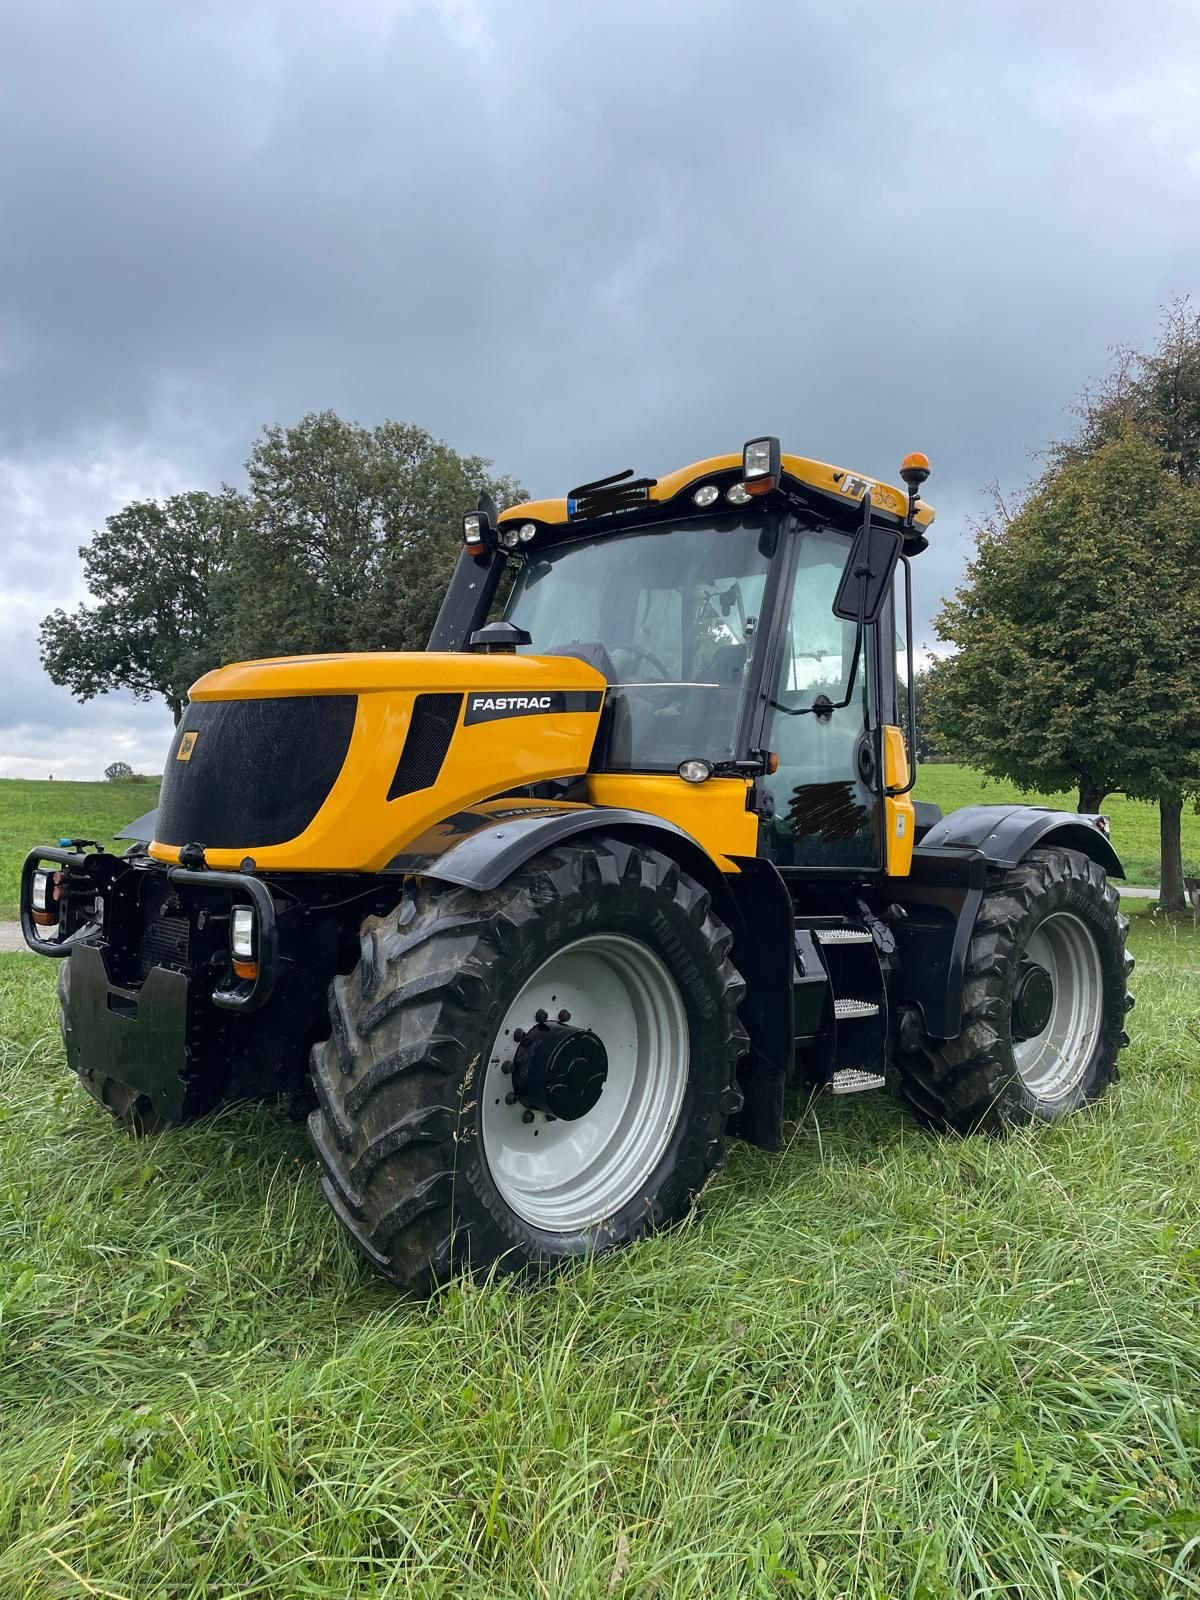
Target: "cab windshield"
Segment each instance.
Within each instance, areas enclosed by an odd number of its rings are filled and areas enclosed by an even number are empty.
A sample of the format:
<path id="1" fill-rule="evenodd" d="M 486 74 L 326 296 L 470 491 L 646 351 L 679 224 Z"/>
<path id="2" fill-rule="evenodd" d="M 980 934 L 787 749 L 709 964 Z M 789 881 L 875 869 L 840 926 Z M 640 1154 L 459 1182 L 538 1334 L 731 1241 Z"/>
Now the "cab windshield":
<path id="1" fill-rule="evenodd" d="M 596 664 L 609 678 L 607 769 L 626 771 L 671 771 L 690 756 L 719 761 L 733 758 L 745 683 L 754 653 L 768 567 L 772 524 L 758 516 L 752 522 L 731 517 L 583 538 L 529 557 L 516 579 L 505 617 L 531 634 L 530 653 L 577 653 Z"/>

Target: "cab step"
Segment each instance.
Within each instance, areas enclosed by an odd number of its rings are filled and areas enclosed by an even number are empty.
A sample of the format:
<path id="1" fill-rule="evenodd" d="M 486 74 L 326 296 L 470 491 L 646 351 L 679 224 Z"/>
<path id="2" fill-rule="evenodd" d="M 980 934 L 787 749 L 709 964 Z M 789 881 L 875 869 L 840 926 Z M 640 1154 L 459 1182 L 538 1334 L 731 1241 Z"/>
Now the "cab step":
<path id="1" fill-rule="evenodd" d="M 839 1020 L 852 1020 L 880 1015 L 880 1006 L 875 1002 L 851 998 L 834 998 L 834 1017 Z"/>
<path id="2" fill-rule="evenodd" d="M 884 1075 L 860 1069 L 844 1068 L 834 1072 L 827 1086 L 829 1091 L 834 1094 L 847 1094 L 880 1089 L 885 1087 L 886 1080 Z"/>
<path id="3" fill-rule="evenodd" d="M 871 935 L 867 930 L 853 927 L 817 927 L 812 930 L 821 944 L 851 944 L 872 943 Z"/>

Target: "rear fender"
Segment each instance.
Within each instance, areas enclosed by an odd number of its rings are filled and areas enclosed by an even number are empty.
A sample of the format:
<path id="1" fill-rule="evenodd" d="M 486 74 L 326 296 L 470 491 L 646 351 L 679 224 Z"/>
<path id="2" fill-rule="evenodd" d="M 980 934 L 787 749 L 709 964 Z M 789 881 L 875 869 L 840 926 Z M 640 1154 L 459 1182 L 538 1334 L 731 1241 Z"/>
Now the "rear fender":
<path id="1" fill-rule="evenodd" d="M 973 847 L 981 850 L 989 865 L 1004 869 L 1014 867 L 1034 848 L 1044 844 L 1079 850 L 1100 865 L 1110 877 L 1125 877 L 1123 866 L 1111 843 L 1089 816 L 1026 805 L 975 805 L 962 808 L 939 820 L 923 837 L 921 843 L 925 850 L 942 846 Z"/>

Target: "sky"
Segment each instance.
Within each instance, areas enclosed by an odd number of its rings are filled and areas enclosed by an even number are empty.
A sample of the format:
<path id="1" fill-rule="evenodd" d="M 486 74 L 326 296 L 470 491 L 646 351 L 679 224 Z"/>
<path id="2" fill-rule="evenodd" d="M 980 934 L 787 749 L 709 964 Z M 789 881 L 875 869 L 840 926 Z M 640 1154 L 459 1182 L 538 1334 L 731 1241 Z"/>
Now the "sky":
<path id="1" fill-rule="evenodd" d="M 259 428 L 328 407 L 359 423 L 412 420 L 545 495 L 628 466 L 655 475 L 771 432 L 789 449 L 890 480 L 909 449 L 932 457 L 933 548 L 915 565 L 917 642 L 931 644 L 938 600 L 957 583 L 992 482 L 1017 490 L 1037 469 L 1031 453 L 1070 430 L 1072 399 L 1107 368 L 1113 344 L 1150 342 L 1167 299 L 1200 292 L 1200 5 L 1181 1 L 1057 0 L 370 0 L 4 0 L 0 27 L 0 776 L 97 777 L 112 759 L 160 771 L 172 731 L 167 709 L 115 693 L 79 706 L 38 665 L 37 623 L 51 608 L 85 599 L 77 548 L 128 500 L 243 480 L 242 463 Z"/>

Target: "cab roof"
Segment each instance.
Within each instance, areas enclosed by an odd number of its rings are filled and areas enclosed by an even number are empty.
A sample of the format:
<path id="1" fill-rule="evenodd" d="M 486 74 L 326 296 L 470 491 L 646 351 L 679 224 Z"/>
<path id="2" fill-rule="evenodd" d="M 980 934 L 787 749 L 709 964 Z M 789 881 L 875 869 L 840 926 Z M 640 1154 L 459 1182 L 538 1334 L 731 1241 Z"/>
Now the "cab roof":
<path id="1" fill-rule="evenodd" d="M 866 492 L 870 489 L 873 511 L 903 522 L 908 510 L 908 494 L 904 490 L 849 470 L 797 455 L 784 453 L 781 458 L 783 486 L 799 492 L 814 505 L 840 520 L 860 505 Z M 708 480 L 717 481 L 722 488 L 741 477 L 744 456 L 740 451 L 703 459 L 658 479 L 649 486 L 646 499 L 651 506 L 669 501 Z M 566 524 L 569 520 L 567 497 L 524 502 L 501 511 L 500 523 L 529 520 L 545 525 Z M 926 530 L 936 518 L 933 508 L 918 500 L 913 520 L 916 527 Z"/>

